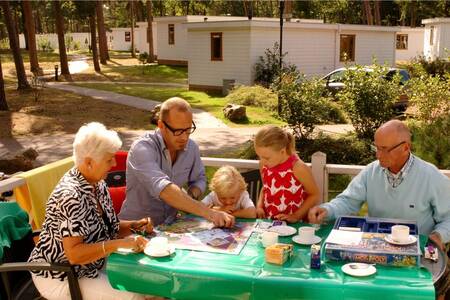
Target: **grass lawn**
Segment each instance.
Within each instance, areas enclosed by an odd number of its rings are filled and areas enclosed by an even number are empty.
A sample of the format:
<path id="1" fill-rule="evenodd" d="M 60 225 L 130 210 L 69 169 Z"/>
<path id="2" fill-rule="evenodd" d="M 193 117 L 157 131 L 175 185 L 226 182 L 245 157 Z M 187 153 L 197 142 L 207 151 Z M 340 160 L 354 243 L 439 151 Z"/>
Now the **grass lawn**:
<path id="1" fill-rule="evenodd" d="M 35 101 L 33 91 L 21 92 L 12 87 L 6 87 L 6 95 L 9 111 L 0 111 L 0 138 L 8 138 L 21 135 L 37 135 L 42 134 L 51 135 L 57 133 L 76 133 L 80 126 L 88 122 L 95 121 L 103 123 L 109 128 L 117 131 L 140 130 L 147 130 L 155 127 L 149 123 L 148 111 L 138 109 L 122 105 L 111 103 L 85 96 L 79 95 L 64 91 L 47 88 L 42 91 L 37 101 Z"/>
<path id="2" fill-rule="evenodd" d="M 189 91 L 183 88 L 159 87 L 155 86 L 135 85 L 119 85 L 96 83 L 79 83 L 77 86 L 103 90 L 159 101 L 163 101 L 171 97 L 177 96 L 186 99 L 194 108 L 198 108 L 206 111 L 210 113 L 227 124 L 227 125 L 239 127 L 240 126 L 272 124 L 284 125 L 284 123 L 273 116 L 273 112 L 267 111 L 259 107 L 247 107 L 247 111 L 248 121 L 237 124 L 225 119 L 223 115 L 222 109 L 227 103 L 226 97 L 218 97 L 209 95 L 205 92 Z"/>

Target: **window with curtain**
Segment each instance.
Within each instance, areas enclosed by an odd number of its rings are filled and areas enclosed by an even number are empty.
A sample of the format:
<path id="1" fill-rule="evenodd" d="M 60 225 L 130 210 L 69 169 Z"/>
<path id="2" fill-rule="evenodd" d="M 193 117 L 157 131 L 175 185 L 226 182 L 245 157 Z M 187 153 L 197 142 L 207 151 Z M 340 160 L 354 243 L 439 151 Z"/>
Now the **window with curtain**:
<path id="1" fill-rule="evenodd" d="M 222 51 L 222 33 L 220 32 L 213 32 L 215 33 L 211 33 L 211 60 L 214 61 L 221 61 L 223 60 Z"/>
<path id="2" fill-rule="evenodd" d="M 341 62 L 350 61 L 354 61 L 355 59 L 355 35 L 340 34 L 340 60 Z"/>
<path id="3" fill-rule="evenodd" d="M 172 45 L 175 44 L 175 31 L 174 24 L 168 24 L 168 44 Z"/>

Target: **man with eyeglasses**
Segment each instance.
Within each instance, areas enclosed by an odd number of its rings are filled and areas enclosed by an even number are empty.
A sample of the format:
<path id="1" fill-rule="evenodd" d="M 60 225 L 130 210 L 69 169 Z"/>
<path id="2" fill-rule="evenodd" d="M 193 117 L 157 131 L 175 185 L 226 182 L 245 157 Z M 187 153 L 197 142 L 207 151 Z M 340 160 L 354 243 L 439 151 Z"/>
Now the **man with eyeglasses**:
<path id="1" fill-rule="evenodd" d="M 433 165 L 419 158 L 411 153 L 411 133 L 405 124 L 398 120 L 391 120 L 380 126 L 375 135 L 373 148 L 376 152 L 377 161 L 371 163 L 356 176 L 345 190 L 330 202 L 311 208 L 308 214 L 309 222 L 314 223 L 319 223 L 346 215 L 357 214 L 363 204 L 367 202 L 369 216 L 376 217 L 416 220 L 421 234 L 426 235 L 439 247 L 444 250 L 445 244 L 450 242 L 450 180 Z M 450 287 L 449 265 L 445 273 L 435 285 L 438 299 L 443 299 L 445 294 Z"/>
<path id="2" fill-rule="evenodd" d="M 189 137 L 196 129 L 190 105 L 183 99 L 175 97 L 167 100 L 161 105 L 160 116 L 158 122 L 158 129 L 145 135 L 133 143 L 128 154 L 126 175 L 127 181 L 126 199 L 119 214 L 119 218 L 126 220 L 131 220 L 138 216 L 141 218 L 150 216 L 154 225 L 158 225 L 164 223 L 168 224 L 174 221 L 178 210 L 201 216 L 213 222 L 216 226 L 225 227 L 230 227 L 234 225 L 234 217 L 226 213 L 213 210 L 193 199 L 198 199 L 206 188 L 206 179 L 204 167 L 201 161 L 199 148 Z M 181 189 L 186 186 L 187 194 Z"/>

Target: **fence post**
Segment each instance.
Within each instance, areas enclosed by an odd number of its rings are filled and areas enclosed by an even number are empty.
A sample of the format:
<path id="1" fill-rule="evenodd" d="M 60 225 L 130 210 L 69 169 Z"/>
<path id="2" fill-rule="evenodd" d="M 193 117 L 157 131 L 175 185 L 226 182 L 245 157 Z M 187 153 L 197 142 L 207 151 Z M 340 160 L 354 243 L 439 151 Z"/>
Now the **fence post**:
<path id="1" fill-rule="evenodd" d="M 315 152 L 312 156 L 311 161 L 312 173 L 315 180 L 319 188 L 320 201 L 321 203 L 325 201 L 328 197 L 327 195 L 328 191 L 328 184 L 326 176 L 326 154 L 322 152 Z"/>

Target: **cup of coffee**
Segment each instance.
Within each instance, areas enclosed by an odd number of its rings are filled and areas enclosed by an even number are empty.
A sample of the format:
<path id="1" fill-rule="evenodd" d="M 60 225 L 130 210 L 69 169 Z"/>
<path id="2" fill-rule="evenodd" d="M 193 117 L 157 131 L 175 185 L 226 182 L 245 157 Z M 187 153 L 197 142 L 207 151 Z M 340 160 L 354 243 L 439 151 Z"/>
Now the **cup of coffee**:
<path id="1" fill-rule="evenodd" d="M 267 247 L 277 243 L 278 241 L 278 233 L 269 231 L 265 231 L 259 235 L 259 239 L 263 247 Z"/>
<path id="2" fill-rule="evenodd" d="M 391 234 L 392 240 L 396 242 L 403 243 L 408 242 L 409 238 L 409 227 L 405 225 L 395 225 L 391 227 Z"/>
<path id="3" fill-rule="evenodd" d="M 315 235 L 315 228 L 313 227 L 305 226 L 298 228 L 298 233 L 301 239 L 306 242 L 309 242 L 313 240 Z"/>
<path id="4" fill-rule="evenodd" d="M 169 248 L 168 239 L 165 237 L 155 237 L 150 240 L 149 245 L 154 253 L 162 253 L 167 252 Z"/>

